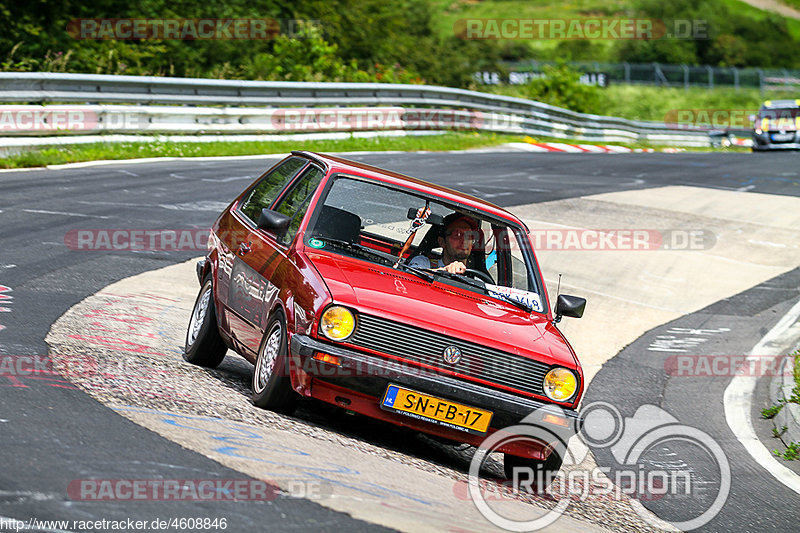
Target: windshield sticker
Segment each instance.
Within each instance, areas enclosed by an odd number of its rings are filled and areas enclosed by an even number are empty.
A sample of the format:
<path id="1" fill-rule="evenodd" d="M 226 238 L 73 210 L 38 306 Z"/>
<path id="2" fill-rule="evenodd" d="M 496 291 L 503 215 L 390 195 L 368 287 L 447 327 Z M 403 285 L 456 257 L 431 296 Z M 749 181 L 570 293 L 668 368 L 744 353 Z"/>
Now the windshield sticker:
<path id="1" fill-rule="evenodd" d="M 533 292 L 526 291 L 510 287 L 486 284 L 486 288 L 491 296 L 502 295 L 510 299 L 528 306 L 533 310 L 537 312 L 544 313 L 539 295 Z"/>
<path id="2" fill-rule="evenodd" d="M 309 246 L 319 249 L 324 248 L 325 245 L 324 241 L 323 241 L 319 239 L 313 238 L 308 241 Z"/>

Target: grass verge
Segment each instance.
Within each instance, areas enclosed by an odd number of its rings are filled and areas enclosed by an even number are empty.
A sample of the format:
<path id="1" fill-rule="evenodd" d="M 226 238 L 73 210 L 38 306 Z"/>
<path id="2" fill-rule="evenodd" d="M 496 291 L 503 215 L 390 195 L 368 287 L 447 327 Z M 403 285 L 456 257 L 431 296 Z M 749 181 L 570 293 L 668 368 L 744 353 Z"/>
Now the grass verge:
<path id="1" fill-rule="evenodd" d="M 0 159 L 0 169 L 26 168 L 88 161 L 113 160 L 165 157 L 195 157 L 238 156 L 288 153 L 293 150 L 305 150 L 317 152 L 388 151 L 444 151 L 497 146 L 505 143 L 524 142 L 525 135 L 498 134 L 479 132 L 452 132 L 439 135 L 412 137 L 390 137 L 354 138 L 330 140 L 263 142 L 205 142 L 177 143 L 160 141 L 146 142 L 134 142 L 98 143 L 47 148 L 16 154 Z M 551 137 L 535 137 L 534 142 L 551 142 L 624 146 L 630 148 L 660 148 L 647 143 L 590 142 Z M 733 147 L 713 150 L 733 152 L 746 151 L 750 148 Z M 681 150 L 703 152 L 711 148 L 687 148 Z"/>
<path id="2" fill-rule="evenodd" d="M 775 405 L 762 409 L 762 417 L 766 419 L 770 419 L 777 415 L 783 407 L 785 403 L 793 403 L 800 404 L 800 349 L 791 354 L 794 358 L 794 365 L 793 376 L 795 384 L 792 394 L 788 400 L 781 399 L 779 405 Z M 773 450 L 773 454 L 786 460 L 796 460 L 800 459 L 800 442 L 792 442 L 787 444 L 785 450 Z M 786 431 L 788 427 L 784 426 L 780 430 L 773 428 L 773 437 L 780 438 Z"/>
<path id="3" fill-rule="evenodd" d="M 349 138 L 345 139 L 304 141 L 291 140 L 276 142 L 212 142 L 178 143 L 157 141 L 151 142 L 130 142 L 98 143 L 47 148 L 13 155 L 0 159 L 0 168 L 10 169 L 99 160 L 115 160 L 160 157 L 191 157 L 234 156 L 287 153 L 293 150 L 305 150 L 321 152 L 374 151 L 436 151 L 459 150 L 481 147 L 488 147 L 521 140 L 521 136 L 500 134 L 464 132 L 454 132 L 440 135 L 396 137 Z"/>

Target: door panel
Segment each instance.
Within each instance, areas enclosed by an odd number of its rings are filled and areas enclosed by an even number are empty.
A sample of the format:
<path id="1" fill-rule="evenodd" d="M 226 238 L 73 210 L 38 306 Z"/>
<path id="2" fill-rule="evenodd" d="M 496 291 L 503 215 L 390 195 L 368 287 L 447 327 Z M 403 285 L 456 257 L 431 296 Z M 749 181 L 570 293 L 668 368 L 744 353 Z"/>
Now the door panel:
<path id="1" fill-rule="evenodd" d="M 281 289 L 286 287 L 287 271 L 296 270 L 296 266 L 288 259 L 289 248 L 308 208 L 309 202 L 324 176 L 324 172 L 315 166 L 309 166 L 294 181 L 273 209 L 292 217 L 287 234 L 279 237 L 262 230 L 252 229 L 244 242 L 236 252 L 233 267 L 229 292 L 229 307 L 236 316 L 231 318 L 231 323 L 235 325 L 237 337 L 252 351 L 257 352 L 266 327 L 270 312 Z"/>

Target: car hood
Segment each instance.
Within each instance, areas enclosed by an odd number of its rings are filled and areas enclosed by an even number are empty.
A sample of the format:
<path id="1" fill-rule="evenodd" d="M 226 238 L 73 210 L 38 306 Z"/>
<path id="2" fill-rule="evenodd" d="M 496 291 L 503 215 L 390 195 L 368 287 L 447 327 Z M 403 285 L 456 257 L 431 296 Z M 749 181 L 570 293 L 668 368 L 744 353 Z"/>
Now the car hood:
<path id="1" fill-rule="evenodd" d="M 432 283 L 407 273 L 356 259 L 329 253 L 305 251 L 307 256 L 324 279 L 331 293 L 333 302 L 353 308 L 362 313 L 380 316 L 396 321 L 534 359 L 549 364 L 556 364 L 575 369 L 578 364 L 568 344 L 559 331 L 542 314 L 528 313 L 514 306 L 481 294 L 451 286 L 437 280 Z"/>

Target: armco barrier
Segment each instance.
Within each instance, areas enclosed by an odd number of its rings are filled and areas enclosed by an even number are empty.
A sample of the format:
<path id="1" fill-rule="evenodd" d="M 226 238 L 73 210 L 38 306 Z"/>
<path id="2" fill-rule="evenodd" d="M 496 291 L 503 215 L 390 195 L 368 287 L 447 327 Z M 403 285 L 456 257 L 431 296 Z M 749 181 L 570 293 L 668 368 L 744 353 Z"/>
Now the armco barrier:
<path id="1" fill-rule="evenodd" d="M 686 146 L 709 146 L 708 132 L 678 130 L 663 123 L 639 121 L 579 113 L 524 99 L 435 86 L 368 83 L 271 82 L 51 73 L 0 73 L 0 101 L 8 105 L 0 106 L 0 136 L 43 136 L 79 134 L 126 133 L 160 134 L 169 133 L 244 133 L 434 129 L 467 129 L 605 142 L 634 142 Z M 364 121 L 358 124 L 336 119 L 344 113 L 343 108 L 364 113 Z M 296 116 L 289 128 L 275 117 Z M 425 127 L 420 126 L 421 117 L 433 117 Z M 40 105 L 69 102 L 74 105 Z M 298 113 L 309 120 L 296 120 Z M 379 119 L 369 121 L 370 112 Z"/>

